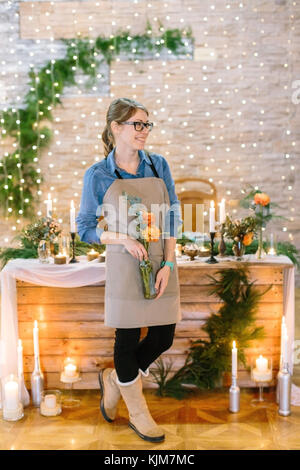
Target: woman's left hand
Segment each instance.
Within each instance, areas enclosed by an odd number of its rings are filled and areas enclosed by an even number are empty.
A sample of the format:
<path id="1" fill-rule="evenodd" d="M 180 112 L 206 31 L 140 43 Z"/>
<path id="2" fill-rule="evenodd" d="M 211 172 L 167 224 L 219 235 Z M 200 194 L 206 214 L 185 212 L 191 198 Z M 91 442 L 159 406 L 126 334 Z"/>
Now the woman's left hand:
<path id="1" fill-rule="evenodd" d="M 163 266 L 157 273 L 156 277 L 155 288 L 159 290 L 158 291 L 157 295 L 154 300 L 158 299 L 162 295 L 165 290 L 166 286 L 167 286 L 170 274 L 170 267 L 168 266 Z"/>

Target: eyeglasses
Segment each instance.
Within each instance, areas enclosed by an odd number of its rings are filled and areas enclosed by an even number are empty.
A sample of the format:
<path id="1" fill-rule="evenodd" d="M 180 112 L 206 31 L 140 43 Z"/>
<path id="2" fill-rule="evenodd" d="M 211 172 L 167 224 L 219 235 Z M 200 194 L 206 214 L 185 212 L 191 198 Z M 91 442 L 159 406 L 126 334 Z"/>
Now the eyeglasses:
<path id="1" fill-rule="evenodd" d="M 146 128 L 149 132 L 151 131 L 153 127 L 153 123 L 151 122 L 146 122 L 146 123 L 139 121 L 131 122 L 133 121 L 128 121 L 120 123 L 123 124 L 134 125 L 134 129 L 137 131 L 142 131 L 146 126 Z"/>

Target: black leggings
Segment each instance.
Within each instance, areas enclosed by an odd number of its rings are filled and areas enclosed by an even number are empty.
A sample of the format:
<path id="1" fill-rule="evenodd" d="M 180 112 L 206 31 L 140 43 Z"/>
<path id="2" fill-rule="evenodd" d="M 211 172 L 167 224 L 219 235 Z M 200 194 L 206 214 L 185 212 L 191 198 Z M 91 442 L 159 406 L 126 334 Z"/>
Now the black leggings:
<path id="1" fill-rule="evenodd" d="M 117 328 L 115 332 L 114 358 L 115 368 L 120 382 L 130 382 L 136 378 L 140 368 L 144 373 L 153 361 L 154 362 L 162 353 L 170 348 L 173 342 L 176 323 L 175 324 L 152 326 L 148 327 L 148 332 L 146 337 L 139 342 L 141 330 L 140 328 L 121 329 Z"/>

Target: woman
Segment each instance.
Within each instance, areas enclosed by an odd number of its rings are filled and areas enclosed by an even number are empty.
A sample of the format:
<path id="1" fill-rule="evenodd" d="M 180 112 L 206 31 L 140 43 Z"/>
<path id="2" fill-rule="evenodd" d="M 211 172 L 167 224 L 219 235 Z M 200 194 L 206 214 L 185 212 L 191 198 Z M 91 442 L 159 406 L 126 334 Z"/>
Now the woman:
<path id="1" fill-rule="evenodd" d="M 142 439 L 152 442 L 161 442 L 165 438 L 163 430 L 158 427 L 149 412 L 143 392 L 141 375 L 148 376 L 150 364 L 172 345 L 176 324 L 181 318 L 178 275 L 174 253 L 178 226 L 182 223 L 179 201 L 175 193 L 175 187 L 167 161 L 160 155 L 146 153 L 143 149 L 153 124 L 148 121 L 149 111 L 141 104 L 128 98 L 118 98 L 111 103 L 107 112 L 105 128 L 102 135 L 105 152 L 105 158 L 88 169 L 85 174 L 80 211 L 77 218 L 78 230 L 81 240 L 91 243 L 96 241 L 106 245 L 105 326 L 115 327 L 114 361 L 115 369 L 107 368 L 100 370 L 99 381 L 102 394 L 100 409 L 105 419 L 110 423 L 114 420 L 119 399 L 121 394 L 129 411 L 129 425 Z M 155 299 L 149 300 L 144 298 L 138 262 L 149 257 L 142 243 L 129 234 L 129 224 L 125 226 L 120 211 L 120 197 L 124 191 L 128 194 L 139 198 L 150 212 L 152 204 L 166 204 L 169 208 L 162 230 L 168 228 L 156 243 L 150 243 L 149 253 L 156 276 L 155 286 L 157 293 Z M 98 226 L 99 207 L 113 208 L 114 216 L 104 218 Z M 141 327 L 148 327 L 147 336 L 139 342 Z"/>

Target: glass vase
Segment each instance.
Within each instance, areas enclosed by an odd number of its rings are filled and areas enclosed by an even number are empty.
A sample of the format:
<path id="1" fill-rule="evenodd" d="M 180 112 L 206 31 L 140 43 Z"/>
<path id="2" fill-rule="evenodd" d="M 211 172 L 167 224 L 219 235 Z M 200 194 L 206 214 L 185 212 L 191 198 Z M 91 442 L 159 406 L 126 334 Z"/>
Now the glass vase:
<path id="1" fill-rule="evenodd" d="M 42 240 L 39 242 L 38 249 L 38 256 L 39 262 L 44 263 L 49 263 L 50 261 L 50 254 L 51 256 L 50 248 L 50 244 L 48 240 Z"/>
<path id="2" fill-rule="evenodd" d="M 151 261 L 148 259 L 149 260 L 144 260 L 140 261 L 139 266 L 143 287 L 144 297 L 147 299 L 153 299 L 156 297 L 157 293 L 155 287 L 155 278 Z"/>
<path id="3" fill-rule="evenodd" d="M 258 248 L 255 255 L 257 259 L 261 259 L 265 257 L 266 255 L 266 254 L 263 247 L 263 235 L 262 226 L 259 227 L 258 236 Z"/>
<path id="4" fill-rule="evenodd" d="M 240 240 L 232 242 L 234 243 L 232 249 L 237 261 L 241 261 L 243 258 L 244 253 L 245 255 L 245 246 L 241 240 Z"/>

